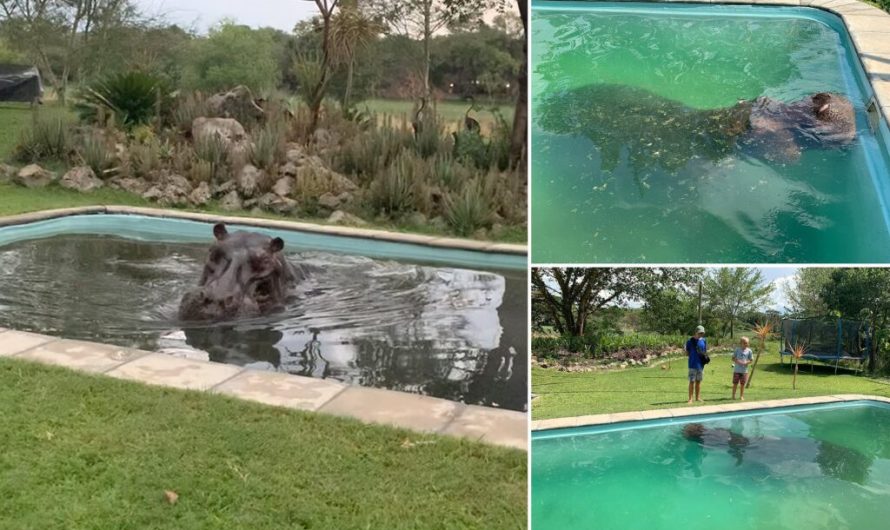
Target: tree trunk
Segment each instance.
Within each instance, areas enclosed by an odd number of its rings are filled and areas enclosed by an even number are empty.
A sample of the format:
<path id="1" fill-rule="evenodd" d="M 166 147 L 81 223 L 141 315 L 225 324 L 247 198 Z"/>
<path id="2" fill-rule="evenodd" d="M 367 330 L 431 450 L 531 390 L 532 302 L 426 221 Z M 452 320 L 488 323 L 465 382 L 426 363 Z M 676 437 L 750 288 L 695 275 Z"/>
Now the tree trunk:
<path id="1" fill-rule="evenodd" d="M 424 22 L 423 45 L 424 54 L 423 73 L 423 95 L 428 101 L 431 95 L 430 79 L 431 57 L 431 44 L 432 32 L 431 28 L 432 20 L 432 0 L 429 0 L 424 3 Z"/>
<path id="2" fill-rule="evenodd" d="M 348 109 L 350 105 L 351 101 L 351 96 L 353 84 L 354 69 L 355 59 L 353 54 L 350 58 L 347 64 L 347 75 L 346 86 L 343 99 L 343 108 Z"/>
<path id="3" fill-rule="evenodd" d="M 321 104 L 322 104 L 329 79 L 330 61 L 330 42 L 329 34 L 332 9 L 323 15 L 323 31 L 322 54 L 322 74 L 318 84 L 313 91 L 311 105 L 311 111 L 312 117 L 310 127 L 310 132 L 314 132 L 318 126 Z"/>
<path id="4" fill-rule="evenodd" d="M 751 371 L 749 375 L 746 383 L 745 388 L 750 388 L 754 373 L 762 351 L 758 351 L 752 364 Z"/>
<path id="5" fill-rule="evenodd" d="M 523 0 L 516 0 L 518 6 L 523 26 L 524 41 L 523 46 L 523 63 L 517 76 L 518 88 L 518 93 L 514 116 L 509 159 L 511 167 L 517 168 L 523 159 L 523 155 L 527 144 L 528 111 L 527 104 L 528 67 L 527 30 L 527 16 L 528 3 Z"/>
<path id="6" fill-rule="evenodd" d="M 794 371 L 793 376 L 793 390 L 796 390 L 796 378 L 798 371 L 798 361 L 795 359 Z"/>

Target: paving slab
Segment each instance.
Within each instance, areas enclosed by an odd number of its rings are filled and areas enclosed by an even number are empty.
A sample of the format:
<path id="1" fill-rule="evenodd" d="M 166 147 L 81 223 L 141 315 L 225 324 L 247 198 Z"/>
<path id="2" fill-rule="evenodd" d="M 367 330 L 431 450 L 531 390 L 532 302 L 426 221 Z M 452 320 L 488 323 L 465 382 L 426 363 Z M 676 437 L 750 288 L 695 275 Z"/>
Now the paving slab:
<path id="1" fill-rule="evenodd" d="M 454 402 L 426 396 L 362 387 L 350 387 L 317 410 L 323 412 L 358 419 L 362 421 L 390 425 L 423 432 L 438 432 L 444 429 L 458 414 L 464 405 Z"/>
<path id="2" fill-rule="evenodd" d="M 855 32 L 863 31 L 870 32 L 882 33 L 886 35 L 890 33 L 890 25 L 887 24 L 890 19 L 890 14 L 886 17 L 880 16 L 856 15 L 844 15 L 843 20 L 849 30 Z"/>
<path id="3" fill-rule="evenodd" d="M 240 373 L 243 369 L 239 367 L 224 364 L 191 360 L 160 354 L 149 354 L 124 364 L 106 373 L 111 376 L 123 379 L 138 381 L 148 384 L 195 390 L 207 390 Z"/>
<path id="4" fill-rule="evenodd" d="M 338 394 L 346 389 L 347 385 L 338 382 L 281 373 L 250 370 L 245 371 L 213 388 L 214 392 L 271 405 L 311 411 L 315 411 Z"/>
<path id="5" fill-rule="evenodd" d="M 528 446 L 528 419 L 526 413 L 473 405 L 465 407 L 458 417 L 448 425 L 442 434 L 464 437 L 481 441 L 525 450 Z"/>
<path id="6" fill-rule="evenodd" d="M 55 338 L 31 333 L 16 331 L 7 331 L 0 335 L 0 356 L 12 356 L 34 347 L 56 340 Z"/>
<path id="7" fill-rule="evenodd" d="M 553 429 L 568 428 L 577 426 L 578 422 L 576 417 L 568 417 L 564 418 L 556 418 L 544 420 L 536 420 L 532 422 L 532 430 L 548 430 Z"/>
<path id="8" fill-rule="evenodd" d="M 17 358 L 66 367 L 81 371 L 99 373 L 107 371 L 128 361 L 147 354 L 148 352 L 108 345 L 68 340 L 60 340 L 47 343 L 19 354 Z"/>
<path id="9" fill-rule="evenodd" d="M 653 410 L 639 411 L 643 420 L 651 420 L 671 418 L 673 416 L 670 409 L 657 409 Z"/>
<path id="10" fill-rule="evenodd" d="M 606 414 L 589 415 L 579 416 L 574 418 L 574 426 L 589 426 L 613 423 L 615 420 L 611 420 L 611 414 L 606 413 Z"/>

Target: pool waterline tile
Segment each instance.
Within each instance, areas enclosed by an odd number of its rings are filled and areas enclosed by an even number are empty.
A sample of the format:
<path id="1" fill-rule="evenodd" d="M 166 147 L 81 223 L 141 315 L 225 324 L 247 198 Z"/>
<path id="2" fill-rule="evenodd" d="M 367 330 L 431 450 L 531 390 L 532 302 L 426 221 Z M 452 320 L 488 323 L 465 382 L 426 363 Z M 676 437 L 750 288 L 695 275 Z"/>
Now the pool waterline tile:
<path id="1" fill-rule="evenodd" d="M 25 351 L 15 357 L 53 365 L 66 367 L 81 371 L 99 373 L 106 372 L 131 360 L 148 354 L 148 352 L 108 345 L 69 340 L 60 340 L 47 343 Z"/>
<path id="2" fill-rule="evenodd" d="M 316 411 L 349 386 L 335 381 L 265 371 L 245 370 L 244 371 L 212 388 L 213 392 L 271 405 L 310 411 Z"/>
<path id="3" fill-rule="evenodd" d="M 0 357 L 5 356 L 14 356 L 32 348 L 57 340 L 56 338 L 25 332 L 9 330 L 0 335 Z"/>

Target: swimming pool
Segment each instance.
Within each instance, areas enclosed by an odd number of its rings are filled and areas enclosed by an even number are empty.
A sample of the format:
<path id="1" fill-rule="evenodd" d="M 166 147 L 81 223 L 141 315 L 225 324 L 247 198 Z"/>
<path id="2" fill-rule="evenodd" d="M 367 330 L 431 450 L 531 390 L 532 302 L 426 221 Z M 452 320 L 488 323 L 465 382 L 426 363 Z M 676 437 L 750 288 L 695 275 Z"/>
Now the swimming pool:
<path id="1" fill-rule="evenodd" d="M 284 238 L 286 255 L 309 271 L 308 279 L 299 286 L 298 298 L 281 313 L 229 322 L 201 324 L 178 322 L 177 309 L 182 294 L 198 282 L 212 235 L 212 224 L 180 219 L 111 214 L 69 216 L 0 228 L 0 327 L 155 351 L 201 359 L 439 397 L 472 404 L 525 411 L 527 401 L 526 288 L 525 256 L 492 253 L 230 224 L 229 230 L 253 230 Z"/>
<path id="2" fill-rule="evenodd" d="M 882 528 L 890 516 L 890 404 L 864 400 L 835 403 L 533 432 L 532 439 L 532 529 L 541 530 L 568 528 L 635 529 L 825 529 Z"/>
<path id="3" fill-rule="evenodd" d="M 890 131 L 883 120 L 873 132 L 865 109 L 874 95 L 840 17 L 818 9 L 766 6 L 570 2 L 532 1 L 532 259 L 538 263 L 880 263 L 890 261 Z M 791 157 L 767 144 L 751 148 L 704 142 L 704 125 L 691 117 L 732 107 L 739 101 L 765 97 L 784 102 L 801 100 L 821 91 L 847 96 L 855 110 L 857 140 L 842 150 L 805 147 Z"/>

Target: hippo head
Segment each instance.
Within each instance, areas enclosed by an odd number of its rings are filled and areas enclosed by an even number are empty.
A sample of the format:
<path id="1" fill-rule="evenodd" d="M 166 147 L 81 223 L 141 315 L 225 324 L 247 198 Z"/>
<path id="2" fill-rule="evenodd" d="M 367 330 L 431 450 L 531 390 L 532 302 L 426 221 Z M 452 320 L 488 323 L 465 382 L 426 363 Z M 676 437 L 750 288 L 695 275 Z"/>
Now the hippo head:
<path id="1" fill-rule="evenodd" d="M 179 315 L 182 320 L 220 320 L 242 316 L 252 316 L 266 314 L 283 307 L 296 280 L 294 270 L 282 254 L 284 243 L 281 238 L 272 238 L 256 233 L 238 231 L 230 234 L 223 223 L 214 226 L 213 233 L 216 241 L 210 249 L 202 274 L 199 287 L 185 294 L 180 304 Z"/>
<path id="2" fill-rule="evenodd" d="M 830 108 L 831 96 L 829 93 L 817 93 L 811 97 L 814 114 L 818 117 L 826 117 Z"/>

